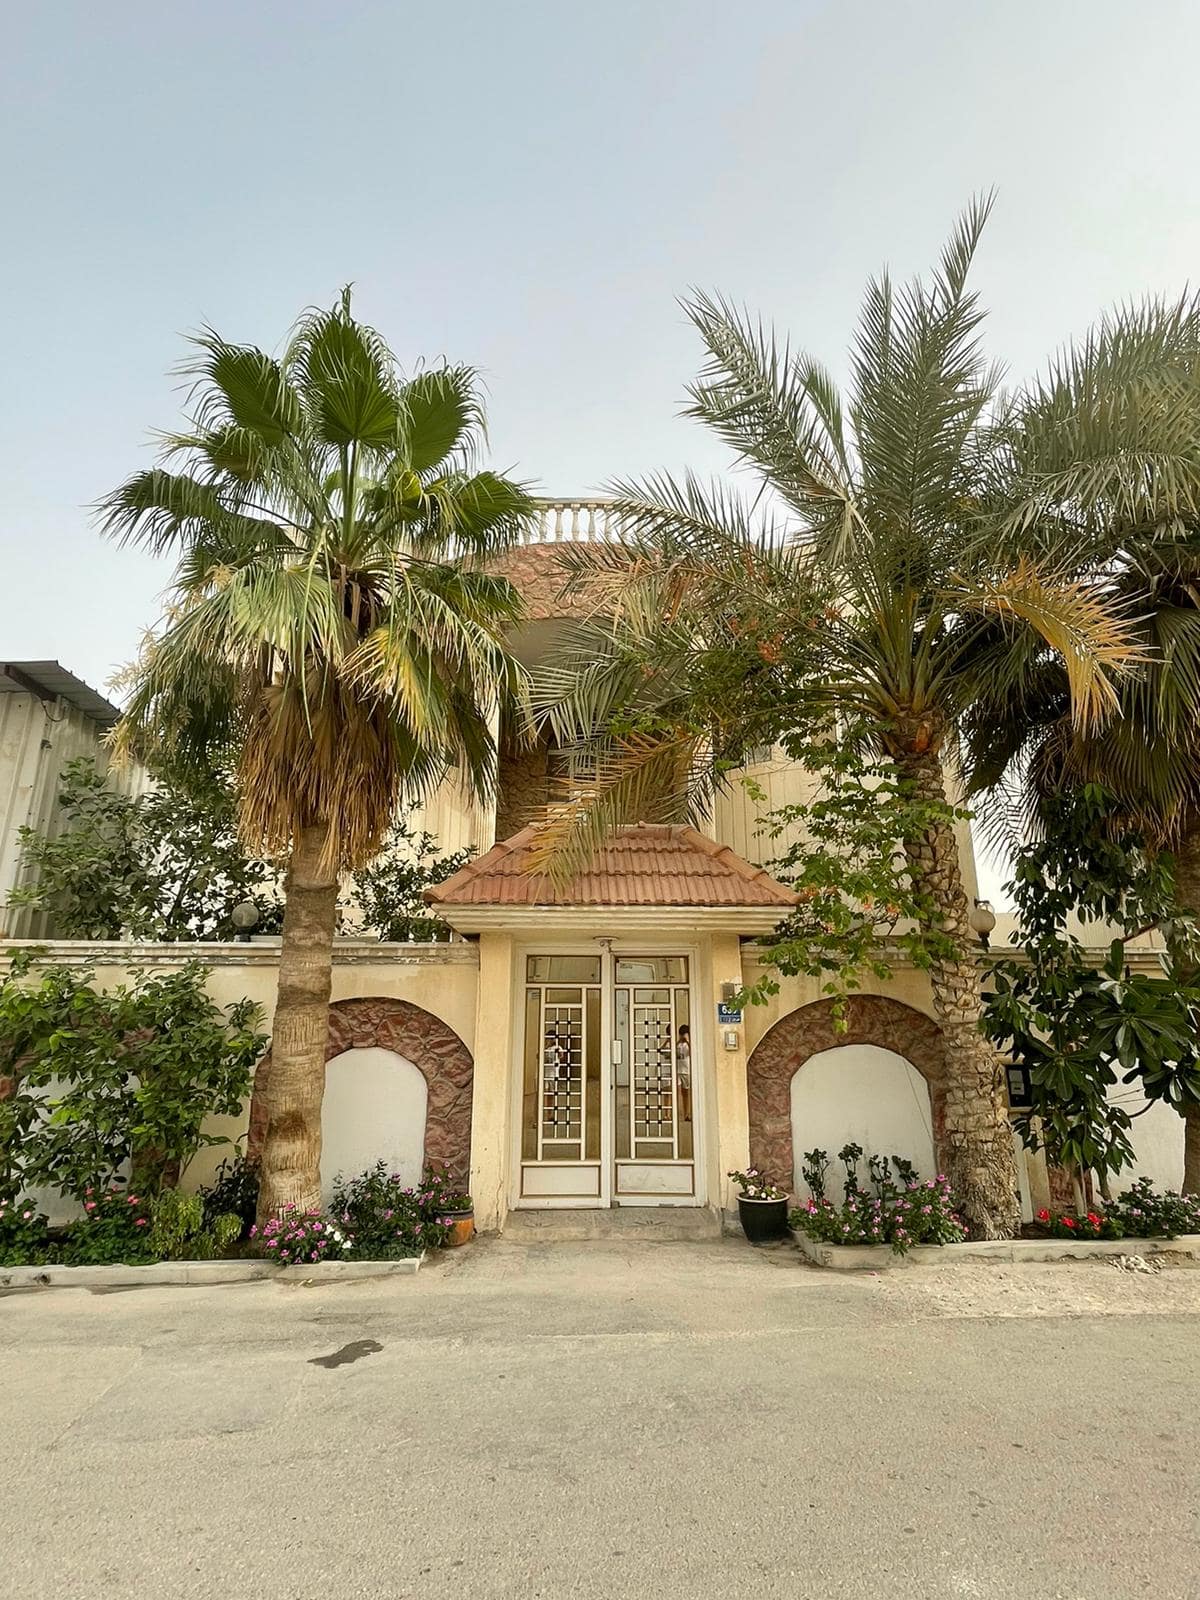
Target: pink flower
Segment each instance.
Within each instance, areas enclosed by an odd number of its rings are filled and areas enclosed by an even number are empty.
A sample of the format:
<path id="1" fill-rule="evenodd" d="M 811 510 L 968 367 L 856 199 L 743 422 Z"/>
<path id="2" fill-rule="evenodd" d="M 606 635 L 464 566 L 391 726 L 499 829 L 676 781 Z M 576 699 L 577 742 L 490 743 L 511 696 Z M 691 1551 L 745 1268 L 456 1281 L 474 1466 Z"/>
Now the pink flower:
<path id="1" fill-rule="evenodd" d="M 96 1203 L 92 1201 L 87 1201 L 85 1204 L 85 1210 L 92 1211 L 96 1209 Z"/>
<path id="2" fill-rule="evenodd" d="M 137 1218 L 135 1225 L 139 1227 L 146 1226 L 147 1224 L 147 1218 Z"/>

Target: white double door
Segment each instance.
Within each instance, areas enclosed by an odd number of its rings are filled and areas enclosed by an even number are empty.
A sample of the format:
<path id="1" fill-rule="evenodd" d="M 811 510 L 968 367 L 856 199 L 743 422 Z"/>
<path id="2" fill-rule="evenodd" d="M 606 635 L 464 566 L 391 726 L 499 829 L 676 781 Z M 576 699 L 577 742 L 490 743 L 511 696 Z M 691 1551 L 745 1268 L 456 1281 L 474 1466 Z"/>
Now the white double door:
<path id="1" fill-rule="evenodd" d="M 630 951 L 528 954 L 525 960 L 523 1024 L 519 1052 L 520 1144 L 516 1206 L 577 1206 L 696 1204 L 702 1199 L 698 1183 L 698 1063 L 694 1057 L 691 959 L 684 955 Z"/>

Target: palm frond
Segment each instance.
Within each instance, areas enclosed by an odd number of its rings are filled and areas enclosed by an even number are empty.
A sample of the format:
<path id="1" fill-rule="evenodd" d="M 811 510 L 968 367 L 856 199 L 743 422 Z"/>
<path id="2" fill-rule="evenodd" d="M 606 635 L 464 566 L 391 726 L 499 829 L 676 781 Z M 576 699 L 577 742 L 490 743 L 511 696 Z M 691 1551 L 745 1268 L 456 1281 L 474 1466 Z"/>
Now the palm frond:
<path id="1" fill-rule="evenodd" d="M 1075 581 L 1058 581 L 1030 563 L 1022 563 L 1010 574 L 994 581 L 948 586 L 943 595 L 947 605 L 1026 624 L 1059 655 L 1062 661 L 1070 691 L 1072 719 L 1080 726 L 1089 727 L 1102 723 L 1119 701 L 1114 681 L 1144 663 L 1148 656 L 1130 619 L 1113 606 L 1095 586 Z"/>
<path id="2" fill-rule="evenodd" d="M 289 345 L 283 364 L 283 371 L 295 381 L 316 437 L 338 448 L 361 446 L 382 452 L 395 448 L 400 415 L 400 400 L 393 359 L 384 341 L 373 331 L 351 318 L 348 289 L 340 306 L 328 311 L 317 309 L 302 318 Z"/>
<path id="3" fill-rule="evenodd" d="M 449 365 L 417 374 L 399 387 L 400 443 L 396 454 L 417 475 L 424 475 L 454 456 L 466 467 L 470 467 L 480 446 L 486 441 L 485 417 L 478 390 L 478 376 L 470 367 Z"/>
<path id="4" fill-rule="evenodd" d="M 606 839 L 620 826 L 638 822 L 680 822 L 689 810 L 689 796 L 698 791 L 694 778 L 700 770 L 697 758 L 703 743 L 693 731 L 683 729 L 653 736 L 633 734 L 596 744 L 590 752 L 593 762 L 591 774 L 571 781 L 571 792 L 549 806 L 529 855 L 531 873 L 545 873 L 555 885 L 563 886 L 587 868 Z"/>

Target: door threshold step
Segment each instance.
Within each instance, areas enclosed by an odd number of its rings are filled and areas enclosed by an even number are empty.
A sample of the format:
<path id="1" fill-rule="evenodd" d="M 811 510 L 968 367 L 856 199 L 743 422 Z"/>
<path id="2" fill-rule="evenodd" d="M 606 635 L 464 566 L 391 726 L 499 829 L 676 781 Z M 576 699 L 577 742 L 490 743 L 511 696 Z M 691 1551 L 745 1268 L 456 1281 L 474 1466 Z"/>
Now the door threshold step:
<path id="1" fill-rule="evenodd" d="M 592 1241 L 693 1242 L 717 1240 L 722 1236 L 721 1220 L 715 1211 L 706 1207 L 641 1207 L 514 1210 L 509 1212 L 502 1231 L 506 1242 L 575 1242 Z"/>

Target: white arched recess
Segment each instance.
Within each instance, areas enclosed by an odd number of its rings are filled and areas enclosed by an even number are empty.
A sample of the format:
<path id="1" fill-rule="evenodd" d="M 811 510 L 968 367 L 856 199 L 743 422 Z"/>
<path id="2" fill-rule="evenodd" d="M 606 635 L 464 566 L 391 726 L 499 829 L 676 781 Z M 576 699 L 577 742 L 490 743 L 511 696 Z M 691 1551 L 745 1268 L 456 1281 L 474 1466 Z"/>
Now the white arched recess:
<path id="1" fill-rule="evenodd" d="M 844 1174 L 836 1153 L 848 1143 L 858 1144 L 866 1152 L 858 1169 L 861 1183 L 867 1181 L 867 1156 L 897 1154 L 914 1163 L 921 1177 L 931 1177 L 936 1172 L 929 1089 L 923 1077 L 906 1058 L 886 1048 L 864 1043 L 831 1048 L 812 1055 L 794 1074 L 791 1084 L 791 1108 L 796 1194 L 803 1199 L 809 1191 L 801 1176 L 803 1153 L 818 1147 L 828 1152 L 832 1163 L 826 1184 L 830 1197 L 840 1202 Z"/>
<path id="2" fill-rule="evenodd" d="M 427 1084 L 422 1072 L 411 1062 L 391 1050 L 374 1047 L 350 1049 L 330 1059 L 326 1067 L 326 1085 L 322 1113 L 321 1179 L 323 1192 L 327 1199 L 339 1175 L 353 1177 L 382 1160 L 407 1183 L 417 1184 L 422 1174 L 427 1106 Z"/>

